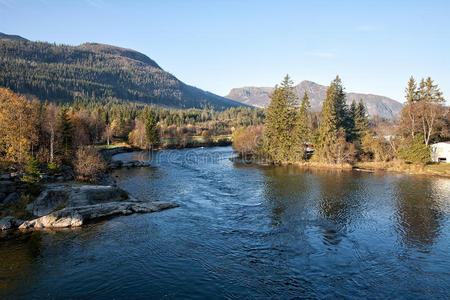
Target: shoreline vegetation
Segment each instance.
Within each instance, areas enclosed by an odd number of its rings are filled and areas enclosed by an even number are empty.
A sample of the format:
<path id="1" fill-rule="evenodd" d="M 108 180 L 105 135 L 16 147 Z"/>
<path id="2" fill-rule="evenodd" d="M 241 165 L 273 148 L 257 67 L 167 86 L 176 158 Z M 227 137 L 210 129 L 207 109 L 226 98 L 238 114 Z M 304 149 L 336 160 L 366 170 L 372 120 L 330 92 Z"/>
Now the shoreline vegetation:
<path id="1" fill-rule="evenodd" d="M 246 161 L 250 158 L 264 164 L 286 165 L 291 164 L 306 168 L 353 169 L 369 172 L 382 170 L 392 172 L 449 177 L 449 166 L 441 164 L 432 164 L 430 156 L 430 143 L 448 140 L 450 136 L 450 114 L 439 89 L 430 78 L 422 79 L 418 86 L 412 77 L 406 89 L 406 102 L 399 120 L 383 120 L 375 116 L 369 119 L 363 100 L 347 104 L 343 85 L 338 75 L 330 84 L 321 112 L 312 112 L 306 91 L 300 102 L 296 98 L 291 79 L 287 75 L 282 83 L 276 86 L 270 97 L 272 103 L 265 109 L 239 107 L 216 111 L 208 108 L 179 110 L 133 103 L 115 102 L 107 104 L 87 99 L 64 104 L 43 102 L 33 97 L 17 94 L 6 88 L 0 88 L 0 217 L 0 227 L 5 228 L 17 227 L 24 222 L 36 217 L 28 208 L 53 184 L 71 184 L 115 186 L 114 181 L 108 173 L 114 168 L 127 167 L 148 167 L 149 163 L 135 162 L 110 164 L 113 154 L 137 150 L 152 150 L 232 145 L 235 152 Z M 83 212 L 90 214 L 89 210 L 76 210 L 60 202 L 56 208 L 65 212 L 72 210 L 66 214 L 51 212 L 50 226 L 73 226 L 80 223 L 80 218 L 74 216 Z M 105 214 L 156 211 L 155 206 L 145 208 L 134 201 L 130 204 L 118 204 Z M 32 226 L 44 226 L 41 220 Z M 91 215 L 86 215 L 87 221 L 92 219 Z"/>
<path id="2" fill-rule="evenodd" d="M 123 214 L 153 212 L 168 208 L 177 207 L 175 203 L 164 204 L 151 202 L 152 199 L 134 199 L 125 191 L 116 188 L 115 180 L 109 174 L 112 169 L 150 167 L 149 162 L 136 161 L 111 163 L 112 156 L 121 152 L 231 145 L 231 133 L 234 127 L 261 124 L 263 119 L 263 111 L 244 107 L 232 108 L 220 111 L 205 108 L 180 110 L 130 103 L 111 103 L 107 105 L 94 101 L 77 101 L 72 104 L 59 104 L 43 102 L 31 97 L 17 94 L 8 89 L 0 88 L 0 230 L 14 229 L 19 227 L 36 228 L 75 227 L 102 217 Z M 29 208 L 34 205 L 52 188 L 56 189 L 51 193 L 66 194 L 60 197 L 69 200 L 56 204 L 48 196 L 41 204 L 53 207 L 46 215 L 37 214 Z M 104 193 L 105 198 L 95 198 L 101 187 L 109 187 L 123 196 L 116 201 L 100 204 L 112 197 Z M 82 188 L 85 202 L 71 202 L 71 190 L 78 190 Z M 88 202 L 92 197 L 97 200 Z"/>
<path id="3" fill-rule="evenodd" d="M 305 169 L 340 170 L 344 170 L 348 171 L 351 170 L 370 173 L 381 172 L 396 173 L 412 175 L 420 175 L 450 178 L 450 164 L 439 163 L 434 163 L 423 165 L 408 164 L 402 161 L 380 162 L 359 162 L 352 164 L 347 163 L 342 165 L 316 162 L 284 162 L 276 164 L 272 162 L 255 158 L 243 158 L 238 156 L 232 159 L 233 162 L 241 164 L 264 166 L 293 166 Z"/>
<path id="4" fill-rule="evenodd" d="M 263 125 L 251 126 L 234 131 L 232 137 L 234 150 L 242 161 L 253 161 L 259 164 L 294 165 L 305 168 L 350 169 L 368 172 L 383 171 L 423 175 L 431 175 L 450 177 L 450 164 L 432 162 L 430 144 L 450 139 L 450 113 L 440 90 L 431 78 L 422 79 L 419 84 L 411 77 L 405 90 L 406 102 L 398 119 L 386 120 L 375 117 L 369 118 L 362 98 L 358 104 L 354 101 L 348 106 L 341 79 L 337 76 L 330 84 L 320 113 L 312 112 L 306 91 L 300 101 L 296 98 L 292 81 L 287 75 L 281 84 L 276 86 L 270 97 L 271 101 L 265 112 L 266 117 Z"/>

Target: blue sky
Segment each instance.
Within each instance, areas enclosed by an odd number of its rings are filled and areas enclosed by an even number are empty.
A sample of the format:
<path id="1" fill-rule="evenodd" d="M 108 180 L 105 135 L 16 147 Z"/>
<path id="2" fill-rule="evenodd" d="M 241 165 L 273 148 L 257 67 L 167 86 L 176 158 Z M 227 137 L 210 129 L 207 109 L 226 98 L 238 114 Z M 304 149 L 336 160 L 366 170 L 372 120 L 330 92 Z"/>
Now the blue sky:
<path id="1" fill-rule="evenodd" d="M 31 0 L 0 0 L 0 32 L 20 35 L 28 39 L 76 45 L 86 42 L 100 42 L 135 49 L 151 57 L 163 68 L 185 82 L 224 96 L 232 87 L 253 86 L 272 86 L 281 81 L 287 72 L 296 83 L 305 80 L 310 80 L 322 84 L 328 84 L 336 74 L 340 74 L 347 91 L 370 93 L 385 95 L 403 102 L 404 89 L 410 75 L 418 78 L 430 76 L 439 84 L 446 98 L 450 98 L 450 1 L 248 1 L 244 0 L 198 1 L 194 0 L 134 1 L 81 0 L 75 1 Z"/>

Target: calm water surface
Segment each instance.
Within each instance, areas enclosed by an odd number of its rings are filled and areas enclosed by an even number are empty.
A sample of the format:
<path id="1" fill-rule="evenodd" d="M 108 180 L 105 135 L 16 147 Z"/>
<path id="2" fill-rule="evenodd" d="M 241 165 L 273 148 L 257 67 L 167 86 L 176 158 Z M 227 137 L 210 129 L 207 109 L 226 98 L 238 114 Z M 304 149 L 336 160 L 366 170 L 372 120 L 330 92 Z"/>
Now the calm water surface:
<path id="1" fill-rule="evenodd" d="M 0 298 L 174 298 L 270 298 L 274 299 L 309 298 L 450 298 L 450 179 L 390 174 L 376 174 L 347 171 L 310 171 L 289 167 L 259 167 L 234 164 L 228 159 L 233 155 L 230 147 L 220 148 L 160 151 L 153 159 L 155 167 L 145 169 L 119 170 L 114 173 L 119 185 L 137 197 L 154 201 L 176 201 L 181 207 L 158 213 L 123 216 L 75 230 L 39 232 L 22 235 L 4 234 L 0 240 Z M 119 159 L 140 159 L 146 156 L 137 152 L 117 155 Z"/>

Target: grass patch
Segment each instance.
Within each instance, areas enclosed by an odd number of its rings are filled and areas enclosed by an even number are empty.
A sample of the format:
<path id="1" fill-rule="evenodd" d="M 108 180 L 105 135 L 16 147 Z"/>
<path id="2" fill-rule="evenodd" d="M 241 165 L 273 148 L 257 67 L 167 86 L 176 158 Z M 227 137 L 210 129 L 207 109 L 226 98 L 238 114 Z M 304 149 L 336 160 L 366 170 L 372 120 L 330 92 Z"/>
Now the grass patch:
<path id="1" fill-rule="evenodd" d="M 95 148 L 98 150 L 109 149 L 113 149 L 121 147 L 130 147 L 127 143 L 123 142 L 114 142 L 116 143 L 112 143 L 109 145 L 105 144 L 101 144 L 95 145 Z"/>
<path id="2" fill-rule="evenodd" d="M 370 170 L 383 170 L 395 172 L 414 174 L 421 175 L 434 175 L 446 177 L 450 177 L 450 163 L 438 163 L 420 164 L 416 164 L 406 163 L 399 160 L 395 160 L 388 162 L 357 162 L 354 166 L 358 168 Z"/>

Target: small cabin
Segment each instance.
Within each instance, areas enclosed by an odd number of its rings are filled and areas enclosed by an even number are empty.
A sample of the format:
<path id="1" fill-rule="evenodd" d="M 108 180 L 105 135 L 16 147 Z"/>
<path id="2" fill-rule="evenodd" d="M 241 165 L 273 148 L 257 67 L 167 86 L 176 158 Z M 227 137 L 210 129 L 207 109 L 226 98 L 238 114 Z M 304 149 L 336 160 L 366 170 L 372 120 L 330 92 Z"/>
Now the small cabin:
<path id="1" fill-rule="evenodd" d="M 450 163 L 450 141 L 445 141 L 447 142 L 441 142 L 433 144 L 430 146 L 431 150 L 431 157 L 432 161 L 437 162 L 443 162 Z"/>

